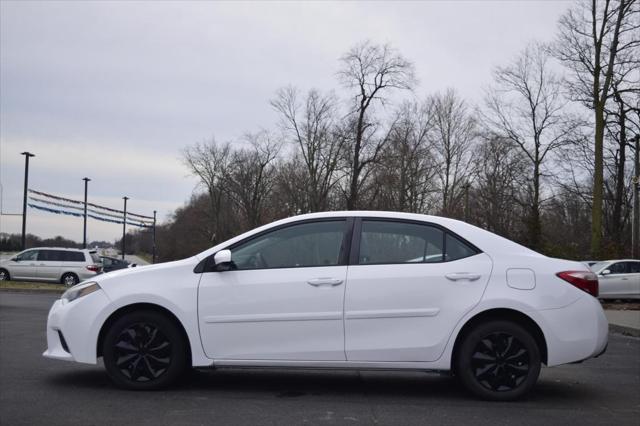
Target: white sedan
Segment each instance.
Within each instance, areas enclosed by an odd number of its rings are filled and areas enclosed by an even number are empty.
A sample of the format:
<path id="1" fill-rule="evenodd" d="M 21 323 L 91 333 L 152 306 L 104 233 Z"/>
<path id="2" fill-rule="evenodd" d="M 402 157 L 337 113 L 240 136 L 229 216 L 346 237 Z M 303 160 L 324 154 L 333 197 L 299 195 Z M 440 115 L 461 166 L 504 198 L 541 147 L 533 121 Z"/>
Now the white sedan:
<path id="1" fill-rule="evenodd" d="M 129 389 L 152 389 L 166 386 L 178 379 L 188 367 L 277 367 L 452 371 L 471 392 L 485 399 L 504 400 L 518 398 L 535 386 L 542 364 L 550 366 L 581 361 L 602 354 L 607 346 L 608 324 L 597 298 L 598 278 L 581 263 L 546 257 L 477 227 L 452 219 L 414 214 L 383 212 L 329 212 L 304 215 L 281 220 L 248 232 L 185 260 L 112 272 L 71 288 L 52 306 L 48 319 L 45 357 L 95 364 L 100 356 L 113 383 Z"/>
<path id="2" fill-rule="evenodd" d="M 599 277 L 599 297 L 602 299 L 640 299 L 640 260 L 632 259 L 623 259 L 621 260 L 610 260 L 595 263 L 589 267 Z"/>

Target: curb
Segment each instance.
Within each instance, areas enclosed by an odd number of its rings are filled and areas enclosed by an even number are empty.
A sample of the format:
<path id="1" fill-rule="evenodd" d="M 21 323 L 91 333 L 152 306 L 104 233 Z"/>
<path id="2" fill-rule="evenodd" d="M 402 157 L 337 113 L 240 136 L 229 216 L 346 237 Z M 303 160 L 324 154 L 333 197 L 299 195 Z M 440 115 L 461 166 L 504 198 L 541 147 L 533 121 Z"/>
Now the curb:
<path id="1" fill-rule="evenodd" d="M 64 290 L 52 289 L 43 289 L 9 288 L 0 288 L 0 293 L 6 292 L 9 293 L 28 293 L 35 294 L 39 293 L 44 294 L 60 294 L 64 293 Z"/>
<path id="2" fill-rule="evenodd" d="M 640 329 L 632 327 L 609 323 L 609 331 L 614 333 L 635 337 L 640 337 Z"/>

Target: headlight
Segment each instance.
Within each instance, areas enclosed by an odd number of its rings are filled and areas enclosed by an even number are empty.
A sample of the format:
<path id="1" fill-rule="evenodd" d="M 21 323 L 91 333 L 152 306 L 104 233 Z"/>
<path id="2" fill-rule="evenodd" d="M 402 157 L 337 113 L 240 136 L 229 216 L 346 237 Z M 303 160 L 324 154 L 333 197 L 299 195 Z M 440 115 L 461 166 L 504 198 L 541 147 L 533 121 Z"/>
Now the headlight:
<path id="1" fill-rule="evenodd" d="M 88 282 L 73 286 L 63 293 L 60 299 L 70 302 L 79 298 L 87 295 L 101 289 L 98 283 L 94 282 Z"/>

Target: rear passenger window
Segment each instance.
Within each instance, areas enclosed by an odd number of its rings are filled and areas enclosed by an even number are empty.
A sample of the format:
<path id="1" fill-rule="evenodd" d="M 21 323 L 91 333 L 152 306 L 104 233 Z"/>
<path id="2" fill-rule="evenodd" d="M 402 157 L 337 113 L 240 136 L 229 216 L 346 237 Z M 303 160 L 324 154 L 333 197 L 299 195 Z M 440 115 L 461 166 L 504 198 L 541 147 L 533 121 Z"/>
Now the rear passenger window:
<path id="1" fill-rule="evenodd" d="M 628 262 L 629 264 L 629 273 L 640 273 L 640 262 Z"/>
<path id="2" fill-rule="evenodd" d="M 54 250 L 41 250 L 38 252 L 38 256 L 37 260 L 40 261 L 60 261 L 61 259 L 57 255 L 58 252 Z"/>
<path id="3" fill-rule="evenodd" d="M 401 222 L 381 221 L 363 221 L 360 245 L 359 264 L 383 264 L 441 262 L 442 258 L 443 231 L 432 226 Z"/>
<path id="4" fill-rule="evenodd" d="M 362 224 L 358 263 L 361 265 L 372 264 L 436 263 L 434 262 L 452 261 L 472 256 L 478 253 L 477 249 L 438 227 L 407 222 L 364 220 Z"/>

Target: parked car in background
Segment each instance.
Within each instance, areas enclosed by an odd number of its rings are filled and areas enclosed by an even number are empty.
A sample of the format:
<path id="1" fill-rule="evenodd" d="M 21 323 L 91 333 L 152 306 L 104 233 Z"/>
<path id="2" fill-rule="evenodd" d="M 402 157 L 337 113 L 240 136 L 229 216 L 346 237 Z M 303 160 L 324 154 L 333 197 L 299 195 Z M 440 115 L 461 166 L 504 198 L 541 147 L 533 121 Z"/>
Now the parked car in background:
<path id="1" fill-rule="evenodd" d="M 584 260 L 586 261 L 581 261 L 581 263 L 589 267 L 590 269 L 594 264 L 598 263 L 598 261 L 588 260 Z"/>
<path id="2" fill-rule="evenodd" d="M 135 262 L 133 264 L 125 260 L 112 257 L 104 256 L 100 256 L 101 261 L 103 268 L 103 272 L 107 273 L 116 270 L 123 269 L 136 266 Z"/>
<path id="3" fill-rule="evenodd" d="M 96 250 L 46 247 L 28 249 L 19 253 L 11 258 L 0 262 L 0 280 L 21 280 L 36 281 L 59 282 L 69 287 L 87 279 L 92 278 L 102 272 L 102 266 Z"/>
<path id="4" fill-rule="evenodd" d="M 599 262 L 591 266 L 591 270 L 597 274 L 599 282 L 599 297 L 602 299 L 640 299 L 640 260 L 634 259 L 624 259 L 620 260 L 611 260 Z"/>
<path id="5" fill-rule="evenodd" d="M 603 354 L 607 344 L 608 324 L 597 295 L 598 282 L 595 274 L 579 262 L 550 258 L 467 223 L 447 218 L 406 213 L 349 211 L 317 213 L 293 217 L 257 228 L 184 260 L 116 271 L 68 289 L 53 305 L 48 317 L 46 357 L 92 364 L 102 357 L 109 377 L 120 387 L 141 390 L 163 388 L 183 376 L 186 367 L 274 367 L 452 371 L 469 390 L 484 399 L 509 400 L 524 396 L 536 383 L 542 364 L 552 366 L 580 361 Z"/>

